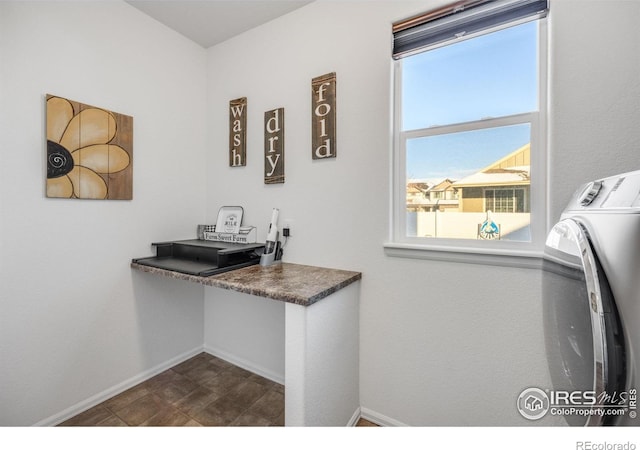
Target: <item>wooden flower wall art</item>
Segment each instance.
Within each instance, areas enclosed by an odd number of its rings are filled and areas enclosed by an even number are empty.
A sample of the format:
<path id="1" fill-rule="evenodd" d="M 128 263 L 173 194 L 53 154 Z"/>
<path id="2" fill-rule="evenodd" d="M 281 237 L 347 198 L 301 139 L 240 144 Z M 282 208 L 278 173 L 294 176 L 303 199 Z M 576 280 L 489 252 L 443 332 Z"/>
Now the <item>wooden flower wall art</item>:
<path id="1" fill-rule="evenodd" d="M 46 121 L 47 147 L 47 170 L 46 191 L 47 197 L 54 198 L 125 200 L 132 200 L 133 152 L 133 121 L 132 117 L 51 95 L 47 95 Z"/>

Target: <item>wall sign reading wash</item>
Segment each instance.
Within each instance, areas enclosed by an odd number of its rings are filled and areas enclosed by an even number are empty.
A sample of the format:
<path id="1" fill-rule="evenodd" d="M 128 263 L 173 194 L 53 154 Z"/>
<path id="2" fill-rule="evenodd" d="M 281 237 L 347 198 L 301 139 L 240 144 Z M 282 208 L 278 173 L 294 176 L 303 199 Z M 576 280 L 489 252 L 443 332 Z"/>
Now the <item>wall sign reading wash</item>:
<path id="1" fill-rule="evenodd" d="M 244 97 L 233 100 L 229 102 L 229 123 L 230 127 L 229 132 L 229 164 L 231 167 L 246 166 L 246 118 L 247 98 Z"/>
<path id="2" fill-rule="evenodd" d="M 312 79 L 312 157 L 314 160 L 319 159 L 332 158 L 336 158 L 336 73 L 332 72 Z"/>

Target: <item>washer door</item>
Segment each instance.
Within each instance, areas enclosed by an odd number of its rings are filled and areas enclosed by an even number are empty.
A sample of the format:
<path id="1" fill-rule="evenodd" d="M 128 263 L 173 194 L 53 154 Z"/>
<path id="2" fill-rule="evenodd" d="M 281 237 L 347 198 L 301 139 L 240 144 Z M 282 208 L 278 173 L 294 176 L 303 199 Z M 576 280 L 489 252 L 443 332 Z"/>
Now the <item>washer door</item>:
<path id="1" fill-rule="evenodd" d="M 546 242 L 543 281 L 546 350 L 554 391 L 572 393 L 574 397 L 555 402 L 557 406 L 566 406 L 564 417 L 570 425 L 606 425 L 615 415 L 598 414 L 595 410 L 613 408 L 620 399 L 615 397 L 624 389 L 625 367 L 620 324 L 610 288 L 591 244 L 589 235 L 584 225 L 575 220 L 567 219 L 555 225 L 549 234 Z"/>

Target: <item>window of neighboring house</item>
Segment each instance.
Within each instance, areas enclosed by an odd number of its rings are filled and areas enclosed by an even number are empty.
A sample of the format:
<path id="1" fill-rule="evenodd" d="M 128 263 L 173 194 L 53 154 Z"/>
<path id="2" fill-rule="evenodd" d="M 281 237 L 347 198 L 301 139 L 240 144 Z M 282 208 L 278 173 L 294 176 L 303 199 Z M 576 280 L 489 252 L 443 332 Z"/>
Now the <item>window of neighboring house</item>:
<path id="1" fill-rule="evenodd" d="M 485 189 L 483 195 L 485 199 L 485 210 L 497 213 L 529 213 L 528 205 L 526 205 L 525 200 L 526 190 L 523 188 L 512 189 L 508 188 L 501 188 L 499 189 Z"/>
<path id="2" fill-rule="evenodd" d="M 468 0 L 394 25 L 395 90 L 393 230 L 390 248 L 397 244 L 440 250 L 468 248 L 472 251 L 525 253 L 542 250 L 546 223 L 545 129 L 546 87 L 546 29 L 544 20 L 548 6 L 545 0 Z M 452 195 L 442 195 L 441 191 L 432 196 L 436 207 L 419 209 L 410 206 L 410 187 L 419 184 L 429 189 L 436 186 L 450 191 Z M 480 227 L 488 222 L 494 222 L 501 232 L 496 237 L 486 241 Z"/>

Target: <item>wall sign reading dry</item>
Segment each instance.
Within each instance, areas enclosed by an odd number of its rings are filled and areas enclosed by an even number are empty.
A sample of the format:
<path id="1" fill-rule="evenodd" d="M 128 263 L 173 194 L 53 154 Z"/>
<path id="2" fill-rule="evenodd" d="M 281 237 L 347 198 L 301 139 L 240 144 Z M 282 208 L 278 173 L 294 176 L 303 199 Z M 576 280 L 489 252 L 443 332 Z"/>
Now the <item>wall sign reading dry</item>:
<path id="1" fill-rule="evenodd" d="M 47 172 L 46 195 L 51 198 L 101 199 L 132 199 L 133 117 L 116 113 L 52 95 L 46 95 Z"/>
<path id="2" fill-rule="evenodd" d="M 312 159 L 322 159 L 336 157 L 336 73 L 332 72 L 312 79 Z"/>
<path id="3" fill-rule="evenodd" d="M 246 121 L 247 97 L 231 100 L 229 106 L 229 164 L 231 167 L 246 166 Z"/>
<path id="4" fill-rule="evenodd" d="M 284 108 L 277 109 L 265 112 L 264 119 L 264 151 L 265 155 L 264 180 L 265 184 L 271 184 L 284 183 L 285 178 L 284 165 Z"/>

